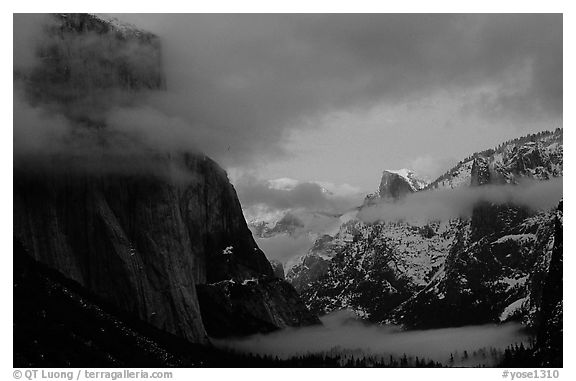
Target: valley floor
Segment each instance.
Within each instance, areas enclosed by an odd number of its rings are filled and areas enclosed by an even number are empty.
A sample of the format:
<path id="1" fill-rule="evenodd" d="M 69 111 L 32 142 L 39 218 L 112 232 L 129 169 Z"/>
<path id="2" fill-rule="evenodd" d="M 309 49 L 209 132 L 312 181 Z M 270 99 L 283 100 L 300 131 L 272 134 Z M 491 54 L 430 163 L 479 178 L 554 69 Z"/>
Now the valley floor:
<path id="1" fill-rule="evenodd" d="M 430 367 L 453 366 L 486 366 L 487 362 L 475 361 L 481 358 L 488 358 L 493 366 L 506 359 L 510 363 L 521 354 L 526 358 L 529 352 L 524 346 L 498 349 L 487 348 L 476 351 L 451 353 L 452 361 L 435 361 L 424 356 L 415 356 L 409 353 L 394 355 L 371 354 L 336 346 L 328 349 L 283 356 L 272 350 L 268 353 L 260 351 L 248 351 L 242 348 L 216 342 L 216 346 L 195 345 L 163 332 L 140 321 L 119 314 L 110 307 L 88 294 L 76 284 L 24 255 L 15 256 L 14 271 L 14 351 L 13 366 L 18 367 L 229 367 Z M 294 329 L 266 335 L 270 338 L 281 337 L 287 333 L 294 335 Z M 335 335 L 332 329 L 334 322 L 324 319 L 324 330 Z M 266 340 L 266 336 L 259 336 L 260 341 Z"/>

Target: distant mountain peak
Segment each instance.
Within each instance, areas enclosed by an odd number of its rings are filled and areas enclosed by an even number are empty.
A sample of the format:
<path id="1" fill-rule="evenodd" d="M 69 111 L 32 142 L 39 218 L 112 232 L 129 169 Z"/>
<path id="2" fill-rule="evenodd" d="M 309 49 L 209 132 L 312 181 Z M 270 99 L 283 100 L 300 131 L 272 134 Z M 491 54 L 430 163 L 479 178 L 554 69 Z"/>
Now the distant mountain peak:
<path id="1" fill-rule="evenodd" d="M 413 170 L 405 168 L 400 169 L 395 170 L 391 169 L 386 169 L 382 172 L 386 172 L 390 173 L 395 174 L 405 179 L 411 187 L 413 191 L 418 191 L 425 188 L 429 182 L 423 178 L 417 175 Z"/>
<path id="2" fill-rule="evenodd" d="M 422 190 L 428 185 L 427 181 L 417 176 L 414 171 L 404 168 L 395 170 L 387 169 L 383 171 L 380 184 L 378 190 L 375 194 L 368 195 L 365 200 L 365 204 L 371 204 L 379 200 L 390 201 L 394 202 L 405 197 L 407 194 L 416 192 Z"/>

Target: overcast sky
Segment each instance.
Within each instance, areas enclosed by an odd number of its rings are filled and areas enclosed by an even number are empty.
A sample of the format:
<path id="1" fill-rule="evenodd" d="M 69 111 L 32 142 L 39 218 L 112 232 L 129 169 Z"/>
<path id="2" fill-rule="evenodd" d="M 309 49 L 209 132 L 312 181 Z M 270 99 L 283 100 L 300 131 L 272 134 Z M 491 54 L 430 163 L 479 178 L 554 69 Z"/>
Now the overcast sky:
<path id="1" fill-rule="evenodd" d="M 204 150 L 227 168 L 234 179 L 246 174 L 262 178 L 288 177 L 304 181 L 323 181 L 339 184 L 346 183 L 366 191 L 376 190 L 382 169 L 408 167 L 433 178 L 472 152 L 494 146 L 507 139 L 528 133 L 562 126 L 562 15 L 556 15 L 266 15 L 134 15 L 114 15 L 162 37 L 168 91 L 174 96 L 162 106 L 187 122 Z"/>

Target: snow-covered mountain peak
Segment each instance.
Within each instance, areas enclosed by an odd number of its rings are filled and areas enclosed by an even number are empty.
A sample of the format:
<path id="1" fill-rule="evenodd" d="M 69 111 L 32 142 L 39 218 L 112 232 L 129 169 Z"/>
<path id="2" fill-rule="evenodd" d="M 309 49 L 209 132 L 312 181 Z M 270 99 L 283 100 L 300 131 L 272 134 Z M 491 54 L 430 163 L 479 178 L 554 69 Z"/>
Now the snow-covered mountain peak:
<path id="1" fill-rule="evenodd" d="M 368 195 L 365 203 L 371 204 L 371 203 L 380 201 L 393 202 L 403 198 L 408 194 L 413 193 L 425 188 L 429 183 L 415 175 L 414 171 L 404 168 L 405 169 L 392 170 L 388 169 L 383 171 L 377 194 Z"/>
<path id="2" fill-rule="evenodd" d="M 413 191 L 418 191 L 425 188 L 430 182 L 418 176 L 413 170 L 405 168 L 400 169 L 395 169 L 397 170 L 389 169 L 385 169 L 384 172 L 396 174 L 400 176 L 405 179 L 412 188 Z"/>

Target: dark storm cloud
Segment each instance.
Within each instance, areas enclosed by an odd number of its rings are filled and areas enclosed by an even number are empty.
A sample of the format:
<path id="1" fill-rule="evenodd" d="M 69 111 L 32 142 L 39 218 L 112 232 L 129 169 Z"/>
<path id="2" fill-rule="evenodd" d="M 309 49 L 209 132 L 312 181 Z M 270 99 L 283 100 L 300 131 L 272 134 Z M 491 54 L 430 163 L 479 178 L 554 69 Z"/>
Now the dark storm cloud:
<path id="1" fill-rule="evenodd" d="M 399 103 L 440 91 L 463 92 L 472 88 L 488 88 L 484 97 L 469 99 L 469 109 L 486 117 L 505 115 L 519 120 L 542 115 L 562 116 L 562 15 L 381 15 L 377 14 L 327 15 L 176 15 L 162 14 L 157 15 L 117 15 L 121 19 L 158 34 L 162 40 L 164 69 L 166 74 L 168 91 L 153 94 L 128 107 L 105 110 L 102 116 L 113 129 L 129 133 L 149 145 L 165 150 L 200 149 L 226 165 L 244 165 L 296 153 L 287 152 L 283 143 L 293 128 L 314 128 L 317 124 L 315 117 L 332 110 L 363 110 L 380 102 Z M 15 47 L 14 67 L 25 67 L 34 62 L 32 53 L 40 30 L 36 19 L 14 20 Z M 54 134 L 38 133 L 37 137 Z"/>
<path id="2" fill-rule="evenodd" d="M 163 38 L 169 87 L 177 94 L 187 94 L 176 101 L 165 102 L 162 107 L 203 129 L 208 138 L 204 147 L 218 155 L 240 160 L 266 153 L 280 154 L 277 143 L 281 141 L 290 126 L 311 127 L 315 122 L 304 119 L 328 110 L 364 107 L 383 101 L 394 102 L 432 94 L 438 90 L 459 92 L 473 87 L 492 86 L 493 90 L 478 99 L 472 99 L 470 108 L 486 116 L 503 115 L 519 118 L 545 114 L 562 116 L 562 15 L 403 15 L 348 15 L 132 15 L 125 18 L 155 31 Z M 513 88 L 506 82 L 519 72 L 526 73 Z"/>

